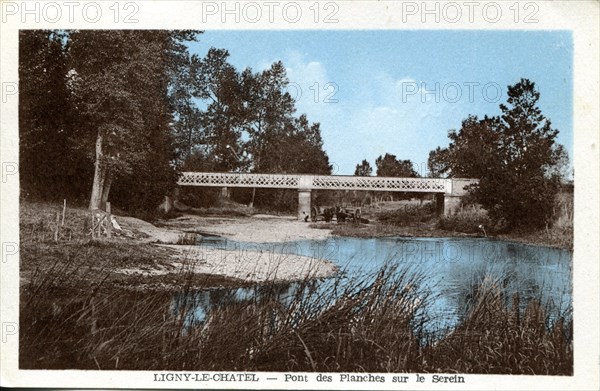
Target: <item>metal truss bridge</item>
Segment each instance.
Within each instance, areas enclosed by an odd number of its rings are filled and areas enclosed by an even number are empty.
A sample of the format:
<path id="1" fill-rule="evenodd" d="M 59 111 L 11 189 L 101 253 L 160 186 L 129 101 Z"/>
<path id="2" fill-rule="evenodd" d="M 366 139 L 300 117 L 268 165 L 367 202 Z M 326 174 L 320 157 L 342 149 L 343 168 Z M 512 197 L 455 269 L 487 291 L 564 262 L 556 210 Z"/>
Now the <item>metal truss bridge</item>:
<path id="1" fill-rule="evenodd" d="M 475 179 L 451 178 L 422 178 L 388 177 L 332 176 L 292 174 L 262 174 L 240 173 L 194 172 L 182 172 L 177 185 L 184 186 L 229 187 L 295 189 L 299 191 L 299 218 L 310 212 L 310 190 L 348 190 L 440 193 L 444 195 L 444 213 L 448 214 L 460 204 L 460 197 L 467 193 L 466 186 L 477 183 Z"/>

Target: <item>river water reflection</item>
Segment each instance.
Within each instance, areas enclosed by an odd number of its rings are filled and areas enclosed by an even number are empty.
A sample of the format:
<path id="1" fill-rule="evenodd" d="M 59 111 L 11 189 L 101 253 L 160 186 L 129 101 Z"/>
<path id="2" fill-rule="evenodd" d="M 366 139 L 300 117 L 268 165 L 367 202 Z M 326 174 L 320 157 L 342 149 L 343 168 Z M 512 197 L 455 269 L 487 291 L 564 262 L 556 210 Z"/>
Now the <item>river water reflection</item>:
<path id="1" fill-rule="evenodd" d="M 499 277 L 505 289 L 507 300 L 515 291 L 521 295 L 521 306 L 525 306 L 531 298 L 539 299 L 556 313 L 562 313 L 570 307 L 572 290 L 572 253 L 567 250 L 480 238 L 355 238 L 333 237 L 325 240 L 304 240 L 282 243 L 247 243 L 221 239 L 205 240 L 199 244 L 203 251 L 217 251 L 221 249 L 238 251 L 251 262 L 256 251 L 267 253 L 273 260 L 298 255 L 327 259 L 336 263 L 347 278 L 376 273 L 385 265 L 395 265 L 400 270 L 406 268 L 425 275 L 421 289 L 431 295 L 432 299 L 427 308 L 428 316 L 438 325 L 453 326 L 463 313 L 469 300 L 473 285 L 480 281 L 485 274 Z M 261 295 L 261 287 L 233 289 L 214 289 L 195 292 L 192 297 L 186 297 L 187 302 L 192 301 L 194 307 L 189 322 L 201 321 L 211 308 L 255 299 Z M 277 286 L 279 297 L 283 301 L 290 300 L 299 284 L 289 283 Z M 173 308 L 180 308 L 181 297 L 175 297 Z"/>

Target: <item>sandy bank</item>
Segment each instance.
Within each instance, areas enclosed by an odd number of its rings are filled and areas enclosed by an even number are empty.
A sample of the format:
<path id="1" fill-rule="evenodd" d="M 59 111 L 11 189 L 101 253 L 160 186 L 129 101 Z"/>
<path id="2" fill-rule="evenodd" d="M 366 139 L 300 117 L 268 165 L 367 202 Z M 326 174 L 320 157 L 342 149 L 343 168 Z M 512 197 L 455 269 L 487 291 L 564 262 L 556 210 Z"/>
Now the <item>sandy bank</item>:
<path id="1" fill-rule="evenodd" d="M 293 217 L 285 217 L 265 215 L 257 215 L 250 217 L 212 217 L 192 215 L 186 215 L 162 222 L 160 228 L 144 221 L 129 217 L 119 218 L 119 222 L 123 224 L 127 229 L 141 233 L 145 236 L 144 241 L 168 244 L 176 244 L 179 238 L 185 233 L 197 233 L 201 235 L 210 235 L 226 237 L 238 241 L 261 243 L 278 243 L 306 239 L 318 240 L 328 238 L 331 234 L 329 229 L 316 229 L 310 228 L 308 223 L 300 222 Z"/>
<path id="2" fill-rule="evenodd" d="M 187 231 L 194 232 L 198 232 L 226 237 L 239 241 L 263 243 L 285 242 L 306 239 L 310 239 L 315 240 L 324 239 L 330 236 L 330 230 L 323 230 L 310 228 L 308 223 L 300 222 L 294 217 L 285 217 L 265 215 L 256 215 L 249 218 L 235 218 L 203 217 L 187 215 L 170 221 L 169 223 L 183 228 Z"/>
<path id="3" fill-rule="evenodd" d="M 154 268 L 147 268 L 143 269 L 133 268 L 122 269 L 118 272 L 125 274 L 141 274 L 147 276 L 155 276 L 184 271 L 200 274 L 209 274 L 235 278 L 249 282 L 280 281 L 288 281 L 301 280 L 307 278 L 322 278 L 332 276 L 338 270 L 336 265 L 328 260 L 318 259 L 292 254 L 284 254 L 266 251 L 262 252 L 246 250 L 224 250 L 191 245 L 160 245 L 175 250 L 176 254 L 172 256 L 172 261 L 167 264 L 156 264 Z"/>
<path id="4" fill-rule="evenodd" d="M 321 278 L 333 275 L 337 270 L 336 265 L 328 260 L 290 254 L 283 254 L 271 251 L 223 250 L 193 245 L 177 245 L 178 240 L 187 233 L 194 233 L 205 236 L 214 235 L 245 242 L 264 243 L 277 243 L 305 239 L 324 239 L 331 235 L 329 229 L 311 229 L 307 223 L 299 222 L 294 218 L 265 215 L 259 215 L 251 217 L 211 217 L 191 215 L 185 215 L 178 218 L 162 222 L 160 227 L 138 219 L 127 217 L 119 218 L 119 222 L 127 229 L 143 237 L 140 241 L 157 244 L 176 251 L 168 263 L 158 263 L 151 268 L 140 269 L 136 268 L 128 268 L 118 271 L 125 274 L 141 274 L 147 276 L 157 276 L 184 270 L 200 274 L 209 274 L 235 278 L 251 282 L 300 280 L 306 278 Z"/>

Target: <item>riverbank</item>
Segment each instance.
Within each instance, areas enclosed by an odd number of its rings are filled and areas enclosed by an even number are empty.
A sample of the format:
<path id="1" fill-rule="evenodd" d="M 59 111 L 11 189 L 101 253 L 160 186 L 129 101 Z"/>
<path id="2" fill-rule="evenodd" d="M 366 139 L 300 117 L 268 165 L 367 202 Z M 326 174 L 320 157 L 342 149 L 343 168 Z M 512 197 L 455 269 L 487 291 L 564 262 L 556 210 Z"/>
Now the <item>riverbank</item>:
<path id="1" fill-rule="evenodd" d="M 482 238 L 486 237 L 492 239 L 516 242 L 524 244 L 571 250 L 573 249 L 573 235 L 568 233 L 562 234 L 549 233 L 545 231 L 517 232 L 497 234 L 469 233 L 457 231 L 446 230 L 438 228 L 435 222 L 430 222 L 404 226 L 398 226 L 375 223 L 367 224 L 357 224 L 351 223 L 343 224 L 319 222 L 311 224 L 312 229 L 319 229 L 327 231 L 334 236 L 356 237 L 361 238 L 396 237 L 409 237 L 442 238 L 446 237 L 459 238 L 467 237 L 474 238 Z"/>
<path id="2" fill-rule="evenodd" d="M 347 222 L 340 224 L 333 222 L 328 223 L 321 221 L 314 223 L 298 222 L 296 216 L 278 216 L 263 214 L 250 214 L 232 217 L 227 213 L 223 215 L 200 215 L 188 213 L 173 219 L 160 221 L 156 224 L 164 231 L 151 229 L 146 232 L 156 241 L 169 242 L 180 232 L 222 237 L 237 241 L 259 243 L 279 243 L 298 240 L 320 240 L 333 236 L 368 238 L 387 237 L 429 237 L 433 238 L 456 237 L 484 237 L 533 245 L 572 250 L 573 246 L 573 229 L 528 231 L 524 230 L 500 233 L 489 232 L 475 228 L 464 232 L 459 229 L 441 229 L 437 218 L 432 218 L 417 222 L 408 222 L 401 224 L 390 224 L 378 221 L 376 211 L 367 209 L 363 214 L 369 223 L 359 223 Z"/>
<path id="3" fill-rule="evenodd" d="M 430 237 L 434 238 L 457 237 L 483 237 L 526 244 L 571 250 L 573 249 L 573 225 L 572 196 L 565 195 L 556 205 L 555 220 L 553 224 L 542 229 L 523 228 L 510 230 L 492 222 L 486 211 L 477 205 L 469 205 L 462 207 L 452 216 L 438 216 L 434 204 L 417 200 L 408 200 L 380 202 L 362 208 L 363 222 L 368 220 L 369 224 L 347 223 L 343 224 L 320 222 L 310 224 L 312 228 L 327 230 L 333 235 L 340 236 L 366 238 L 389 237 Z"/>
<path id="4" fill-rule="evenodd" d="M 56 232 L 56 213 L 62 213 L 62 205 L 46 203 L 23 202 L 20 207 L 21 241 L 20 246 L 21 260 L 20 273 L 22 286 L 28 286 L 36 276 L 51 271 L 68 270 L 71 278 L 60 282 L 66 287 L 77 289 L 89 289 L 95 287 L 109 291 L 115 289 L 140 290 L 177 290 L 184 282 L 193 289 L 246 286 L 267 281 L 274 282 L 285 282 L 329 277 L 337 272 L 337 266 L 328 260 L 299 256 L 293 256 L 258 250 L 211 250 L 204 246 L 193 245 L 204 238 L 216 235 L 243 241 L 266 242 L 282 242 L 298 238 L 315 239 L 327 237 L 328 233 L 311 229 L 288 218 L 259 217 L 254 219 L 244 218 L 229 219 L 188 215 L 159 222 L 158 226 L 133 217 L 115 216 L 120 229 L 115 230 L 111 239 L 92 240 L 88 227 L 89 210 L 69 207 L 65 211 L 65 224 Z"/>
<path id="5" fill-rule="evenodd" d="M 153 224 L 133 217 L 123 216 L 115 217 L 121 229 L 112 239 L 91 240 L 87 223 L 89 212 L 84 208 L 66 208 L 65 224 L 56 239 L 55 214 L 62 212 L 62 204 L 23 202 L 21 206 L 21 282 L 28 285 L 36 271 L 59 267 L 66 264 L 79 265 L 78 271 L 90 269 L 84 278 L 91 284 L 101 284 L 104 289 L 120 288 L 140 290 L 174 290 L 179 283 L 178 277 L 183 270 L 190 275 L 195 289 L 240 286 L 269 281 L 296 281 L 308 278 L 324 278 L 334 275 L 338 268 L 329 260 L 264 252 L 264 249 L 236 251 L 227 250 L 207 251 L 207 247 L 194 245 L 204 240 L 216 236 L 241 242 L 260 243 L 280 243 L 299 240 L 322 240 L 331 236 L 368 237 L 483 237 L 478 233 L 464 233 L 439 229 L 434 221 L 411 223 L 400 226 L 381 223 L 373 220 L 367 224 L 346 223 L 342 224 L 321 222 L 315 223 L 298 222 L 294 216 L 277 216 L 262 214 L 247 216 L 210 216 L 185 213 L 174 218 L 159 220 Z M 522 232 L 488 237 L 536 245 L 572 249 L 572 234 L 554 238 L 547 232 Z"/>

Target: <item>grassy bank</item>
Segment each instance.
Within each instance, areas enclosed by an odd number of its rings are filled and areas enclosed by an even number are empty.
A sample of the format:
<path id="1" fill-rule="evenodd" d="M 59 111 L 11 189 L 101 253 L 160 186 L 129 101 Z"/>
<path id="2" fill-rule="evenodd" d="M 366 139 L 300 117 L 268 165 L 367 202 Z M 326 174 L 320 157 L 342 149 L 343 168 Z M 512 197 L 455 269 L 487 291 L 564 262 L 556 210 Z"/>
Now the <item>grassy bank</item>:
<path id="1" fill-rule="evenodd" d="M 573 366 L 571 323 L 562 319 L 551 322 L 543 307 L 533 300 L 521 311 L 517 296 L 509 306 L 499 281 L 486 277 L 474 287 L 470 304 L 458 326 L 448 330 L 427 316 L 424 309 L 431 298 L 420 286 L 425 276 L 385 267 L 377 275 L 348 279 L 341 277 L 328 281 L 325 289 L 315 289 L 320 282 L 306 281 L 300 283 L 288 301 L 280 301 L 278 286 L 268 284 L 255 287 L 255 295 L 226 306 L 213 306 L 203 320 L 192 321 L 198 303 L 193 298 L 189 284 L 183 284 L 177 295 L 155 292 L 151 294 L 121 290 L 90 289 L 76 294 L 61 284 L 76 266 L 41 272 L 21 294 L 20 367 L 30 369 L 99 369 L 282 371 L 383 372 L 438 372 L 571 375 Z"/>
<path id="2" fill-rule="evenodd" d="M 97 285 L 106 290 L 122 288 L 141 290 L 171 290 L 182 284 L 180 271 L 171 266 L 174 253 L 171 249 L 150 244 L 144 240 L 147 235 L 125 224 L 120 235 L 115 235 L 112 239 L 92 240 L 90 230 L 90 214 L 86 207 L 66 207 L 64 225 L 60 224 L 57 235 L 56 214 L 62 219 L 62 204 L 25 202 L 20 205 L 20 272 L 22 284 L 27 285 L 38 275 L 45 273 L 54 273 L 58 279 L 61 274 L 55 271 L 69 270 L 68 278 L 64 279 L 61 283 L 74 289 L 84 290 Z M 195 274 L 193 282 L 196 287 L 238 286 L 245 285 L 241 280 L 206 274 Z M 122 273 L 126 269 L 149 270 L 158 268 L 173 269 L 169 272 L 161 275 L 150 276 L 137 273 Z M 182 235 L 181 239 L 186 241 L 186 236 Z"/>
<path id="3" fill-rule="evenodd" d="M 319 222 L 311 224 L 311 228 L 322 229 L 330 229 L 333 235 L 356 237 L 391 237 L 395 236 L 406 237 L 490 237 L 529 244 L 568 249 L 573 249 L 573 195 L 562 193 L 557 196 L 553 212 L 553 223 L 541 229 L 529 229 L 525 228 L 509 230 L 501 224 L 492 222 L 486 211 L 477 205 L 467 205 L 462 207 L 455 213 L 449 216 L 437 216 L 433 203 L 413 201 L 381 202 L 375 205 L 363 208 L 363 217 L 369 220 L 368 224 L 347 223 L 343 224 Z"/>

